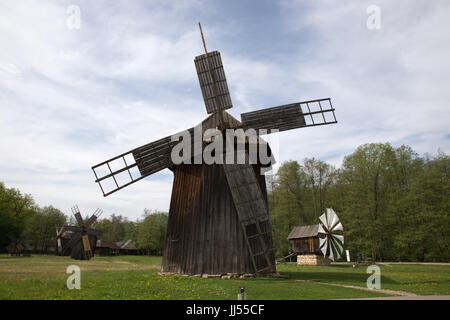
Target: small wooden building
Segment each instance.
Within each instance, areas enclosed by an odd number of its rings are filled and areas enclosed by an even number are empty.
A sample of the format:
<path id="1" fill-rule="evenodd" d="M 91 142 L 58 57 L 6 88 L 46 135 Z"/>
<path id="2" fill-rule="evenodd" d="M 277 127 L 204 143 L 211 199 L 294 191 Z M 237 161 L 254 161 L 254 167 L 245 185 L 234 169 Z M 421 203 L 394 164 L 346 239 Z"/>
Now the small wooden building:
<path id="1" fill-rule="evenodd" d="M 318 233 L 319 225 L 315 225 L 299 226 L 293 228 L 287 238 L 290 243 L 291 251 L 297 255 L 297 265 L 329 265 L 330 263 L 329 259 L 322 254 L 319 247 L 319 237 Z"/>
<path id="2" fill-rule="evenodd" d="M 97 240 L 97 242 L 95 250 L 95 254 L 97 254 L 102 256 L 119 255 L 120 253 L 120 248 L 115 242 L 106 240 Z"/>
<path id="3" fill-rule="evenodd" d="M 133 241 L 131 240 L 123 240 L 115 243 L 120 247 L 120 254 L 129 255 L 136 255 L 138 254 L 138 250 Z"/>
<path id="4" fill-rule="evenodd" d="M 318 229 L 319 225 L 298 226 L 294 227 L 290 233 L 287 238 L 290 242 L 291 249 L 294 253 L 301 254 L 320 254 L 319 246 Z"/>

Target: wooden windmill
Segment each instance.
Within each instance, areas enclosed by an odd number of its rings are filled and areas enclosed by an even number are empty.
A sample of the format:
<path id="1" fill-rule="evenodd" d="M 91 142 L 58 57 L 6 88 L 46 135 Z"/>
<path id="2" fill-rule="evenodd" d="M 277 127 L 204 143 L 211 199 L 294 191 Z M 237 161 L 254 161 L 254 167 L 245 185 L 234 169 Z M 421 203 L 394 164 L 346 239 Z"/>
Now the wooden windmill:
<path id="1" fill-rule="evenodd" d="M 84 221 L 79 210 L 78 206 L 75 205 L 72 209 L 72 213 L 73 213 L 77 222 L 77 226 L 64 226 L 64 230 L 72 232 L 71 239 L 63 246 L 61 255 L 67 255 L 70 251 L 71 258 L 79 260 L 89 260 L 93 255 L 93 251 L 96 245 L 97 240 L 97 236 L 100 235 L 100 231 L 95 230 L 90 227 L 98 218 L 102 212 L 100 209 L 97 209 L 90 218 Z"/>
<path id="2" fill-rule="evenodd" d="M 56 243 L 56 247 L 55 254 L 58 255 L 62 255 L 63 251 L 63 248 L 65 244 L 64 242 L 66 233 L 64 229 L 64 226 L 60 227 L 61 228 L 56 227 L 56 239 L 55 237 Z"/>
<path id="3" fill-rule="evenodd" d="M 182 163 L 175 163 L 171 155 L 172 149 L 179 143 L 169 136 L 119 155 L 92 167 L 103 194 L 107 196 L 156 172 L 168 168 L 174 173 L 174 178 L 163 258 L 162 271 L 186 274 L 267 273 L 276 271 L 272 240 L 272 228 L 268 212 L 265 176 L 260 174 L 262 168 L 271 165 L 257 159 L 256 163 L 248 161 L 250 138 L 246 140 L 245 148 L 246 158 L 245 163 L 192 163 L 191 155 Z M 195 140 L 196 132 L 204 133 L 208 129 L 215 129 L 223 133 L 229 130 L 243 130 L 254 129 L 256 133 L 261 129 L 281 131 L 304 127 L 336 123 L 333 109 L 330 98 L 289 104 L 242 114 L 240 122 L 226 112 L 232 105 L 219 51 L 207 52 L 202 31 L 200 26 L 205 53 L 196 57 L 194 61 L 207 111 L 210 115 L 200 124 L 185 131 Z M 206 147 L 211 143 L 211 139 L 203 139 L 201 147 Z M 257 144 L 260 146 L 266 143 L 258 136 Z M 227 143 L 239 148 L 234 141 L 225 139 Z"/>

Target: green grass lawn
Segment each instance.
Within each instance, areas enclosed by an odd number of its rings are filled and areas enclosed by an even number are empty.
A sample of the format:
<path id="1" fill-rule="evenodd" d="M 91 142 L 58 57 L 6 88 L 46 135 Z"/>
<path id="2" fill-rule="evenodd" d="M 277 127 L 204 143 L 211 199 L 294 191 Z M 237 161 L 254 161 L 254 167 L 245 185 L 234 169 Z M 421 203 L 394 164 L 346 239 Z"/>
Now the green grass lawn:
<path id="1" fill-rule="evenodd" d="M 230 299 L 235 300 L 240 286 L 245 286 L 248 299 L 340 299 L 387 296 L 381 293 L 327 285 L 329 283 L 366 287 L 367 274 L 365 265 L 353 269 L 351 265 L 334 265 L 326 267 L 301 267 L 294 264 L 277 265 L 277 271 L 289 278 L 276 278 L 264 277 L 241 279 L 207 279 L 192 277 L 157 275 L 161 265 L 161 257 L 131 256 L 109 257 L 96 257 L 89 261 L 78 261 L 65 257 L 38 255 L 30 257 L 11 257 L 0 254 L 0 299 Z M 422 295 L 450 295 L 450 266 L 418 265 L 381 265 L 381 289 L 404 291 Z M 81 267 L 81 290 L 68 290 L 66 286 L 67 277 L 66 268 L 73 264 Z"/>

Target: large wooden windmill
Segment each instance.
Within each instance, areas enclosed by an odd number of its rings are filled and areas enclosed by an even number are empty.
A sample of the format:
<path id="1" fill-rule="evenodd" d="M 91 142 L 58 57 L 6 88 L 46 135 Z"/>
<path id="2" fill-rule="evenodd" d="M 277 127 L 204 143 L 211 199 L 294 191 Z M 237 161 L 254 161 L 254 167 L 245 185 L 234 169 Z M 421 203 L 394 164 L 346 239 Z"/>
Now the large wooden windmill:
<path id="1" fill-rule="evenodd" d="M 169 136 L 119 155 L 92 167 L 103 194 L 107 196 L 156 172 L 168 168 L 174 173 L 174 178 L 163 258 L 162 271 L 187 274 L 264 273 L 276 271 L 272 240 L 272 228 L 268 212 L 265 176 L 261 174 L 261 169 L 272 165 L 264 162 L 258 157 L 256 162 L 250 162 L 249 151 L 251 138 L 247 137 L 245 144 L 246 163 L 193 163 L 190 154 L 183 163 L 176 163 L 171 156 L 172 149 L 177 145 L 178 141 Z M 231 129 L 253 129 L 257 132 L 261 129 L 284 131 L 304 127 L 336 123 L 334 112 L 330 98 L 296 103 L 241 114 L 241 122 L 226 112 L 232 105 L 219 51 L 208 52 L 202 35 L 205 54 L 198 56 L 194 60 L 208 116 L 202 123 L 186 131 L 193 141 L 197 132 L 203 133 L 208 129 L 215 129 L 222 133 Z M 207 148 L 214 139 L 203 139 L 201 148 Z M 225 143 L 231 144 L 235 150 L 240 148 L 234 140 L 225 139 Z M 257 136 L 258 147 L 266 143 Z M 226 151 L 222 156 L 227 157 Z M 196 151 L 194 142 L 194 156 Z"/>

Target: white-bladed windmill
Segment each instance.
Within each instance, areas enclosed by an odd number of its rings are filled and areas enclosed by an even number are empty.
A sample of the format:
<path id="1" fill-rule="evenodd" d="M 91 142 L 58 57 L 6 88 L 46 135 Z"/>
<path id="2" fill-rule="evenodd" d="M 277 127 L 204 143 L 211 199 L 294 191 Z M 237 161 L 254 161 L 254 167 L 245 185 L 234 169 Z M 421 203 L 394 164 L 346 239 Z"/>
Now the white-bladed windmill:
<path id="1" fill-rule="evenodd" d="M 234 163 L 192 164 L 189 158 L 181 164 L 174 163 L 171 157 L 172 148 L 178 143 L 169 136 L 111 158 L 92 167 L 103 194 L 107 196 L 152 174 L 169 167 L 174 174 L 174 178 L 163 257 L 162 271 L 186 274 L 263 273 L 276 271 L 272 240 L 272 228 L 268 212 L 265 176 L 260 174 L 262 168 L 272 165 L 262 162 L 259 157 L 257 162 Z M 186 131 L 193 139 L 195 130 L 200 128 L 202 134 L 208 129 L 216 129 L 222 132 L 231 129 L 253 129 L 257 132 L 261 129 L 284 131 L 298 128 L 336 123 L 333 107 L 329 98 L 295 103 L 241 114 L 241 122 L 234 118 L 224 110 L 231 108 L 232 104 L 219 51 L 208 52 L 199 23 L 205 52 L 194 60 L 206 109 L 209 116 L 200 124 Z M 202 147 L 208 146 L 209 141 L 202 141 Z M 260 138 L 257 143 L 266 143 Z M 231 143 L 236 146 L 234 139 Z M 248 157 L 248 143 L 246 151 Z"/>
<path id="2" fill-rule="evenodd" d="M 100 235 L 100 231 L 91 228 L 92 225 L 103 212 L 97 208 L 90 218 L 83 220 L 77 204 L 72 208 L 72 212 L 77 222 L 77 226 L 63 226 L 64 230 L 72 232 L 70 240 L 63 246 L 61 255 L 67 255 L 70 251 L 71 258 L 79 260 L 89 260 L 93 255 L 93 251 L 96 245 L 98 235 Z"/>
<path id="3" fill-rule="evenodd" d="M 319 218 L 318 236 L 319 238 L 319 247 L 324 256 L 329 258 L 330 260 L 334 261 L 340 258 L 342 254 L 343 250 L 344 241 L 343 230 L 343 226 L 334 210 L 330 208 L 327 208 L 325 213 L 322 214 Z"/>

